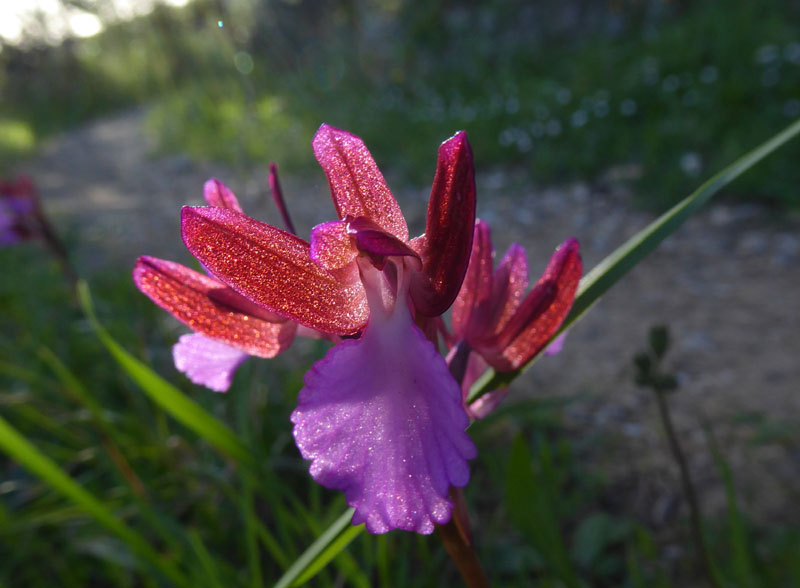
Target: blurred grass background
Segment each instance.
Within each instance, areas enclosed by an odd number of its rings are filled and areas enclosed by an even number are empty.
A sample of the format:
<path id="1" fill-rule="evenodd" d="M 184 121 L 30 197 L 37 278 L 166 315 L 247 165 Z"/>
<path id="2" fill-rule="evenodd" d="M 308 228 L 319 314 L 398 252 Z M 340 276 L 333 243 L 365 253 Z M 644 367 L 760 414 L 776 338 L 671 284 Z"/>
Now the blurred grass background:
<path id="1" fill-rule="evenodd" d="M 577 180 L 634 182 L 642 205 L 660 209 L 690 191 L 698 182 L 800 116 L 800 5 L 776 0 L 715 2 L 616 1 L 466 2 L 197 0 L 182 8 L 159 6 L 149 15 L 107 25 L 99 35 L 52 45 L 32 39 L 0 51 L 0 172 L 7 173 L 54 134 L 115 110 L 144 106 L 160 150 L 241 166 L 278 157 L 284 170 L 300 173 L 314 165 L 308 139 L 323 121 L 361 134 L 378 160 L 391 162 L 412 181 L 430 178 L 430 147 L 458 128 L 467 128 L 484 166 L 520 166 L 543 184 Z M 171 365 L 170 348 L 180 329 L 131 286 L 128 268 L 108 268 L 92 280 L 100 316 L 117 340 L 237 432 L 260 465 L 254 480 L 151 402 L 114 365 L 39 248 L 33 245 L 0 251 L 0 265 L 13 280 L 0 280 L 0 413 L 44 453 L 183 571 L 192 586 L 268 586 L 344 509 L 342 498 L 312 483 L 294 447 L 287 421 L 305 368 L 325 350 L 314 344 L 298 347 L 279 361 L 251 363 L 225 397 L 191 386 Z M 545 399 L 513 405 L 470 429 L 481 450 L 467 494 L 473 515 L 479 555 L 498 586 L 694 586 L 701 577 L 684 518 L 666 517 L 662 526 L 643 520 L 594 459 L 608 448 L 607 440 L 567 429 L 560 415 L 569 401 Z M 127 546 L 12 460 L 0 458 L 0 586 L 164 586 L 170 584 L 138 560 Z M 800 586 L 800 528 L 758 525 L 739 511 L 734 482 L 728 479 L 727 513 L 707 522 L 708 541 L 723 586 Z M 450 586 L 460 582 L 437 541 L 401 533 L 375 538 L 363 535 L 313 582 L 320 586 Z M 768 203 L 781 210 L 798 208 L 798 145 L 792 145 L 727 190 L 728 197 Z M 751 420 L 740 424 L 752 443 L 773 445 L 791 456 L 797 452 L 797 423 Z M 92 12 L 103 2 L 69 2 Z"/>
<path id="2" fill-rule="evenodd" d="M 234 164 L 265 160 L 278 154 L 289 169 L 304 170 L 312 165 L 307 139 L 322 121 L 349 129 L 363 137 L 380 160 L 391 161 L 401 173 L 428 178 L 427 153 L 418 149 L 465 127 L 486 164 L 523 165 L 542 185 L 579 179 L 600 182 L 619 177 L 638 183 L 647 200 L 641 203 L 658 209 L 686 194 L 700 180 L 800 115 L 800 5 L 779 0 L 714 2 L 617 1 L 600 3 L 580 1 L 407 2 L 384 0 L 324 2 L 310 1 L 195 0 L 183 8 L 159 6 L 147 16 L 108 25 L 99 35 L 51 46 L 44 44 L 5 45 L 0 55 L 0 91 L 3 97 L 0 131 L 0 155 L 6 164 L 31 152 L 44 137 L 98 115 L 137 103 L 150 106 L 149 123 L 161 149 Z M 729 190 L 729 195 L 794 208 L 798 207 L 798 146 L 789 146 L 792 155 L 771 160 Z M 64 0 L 90 9 L 99 4 Z"/>

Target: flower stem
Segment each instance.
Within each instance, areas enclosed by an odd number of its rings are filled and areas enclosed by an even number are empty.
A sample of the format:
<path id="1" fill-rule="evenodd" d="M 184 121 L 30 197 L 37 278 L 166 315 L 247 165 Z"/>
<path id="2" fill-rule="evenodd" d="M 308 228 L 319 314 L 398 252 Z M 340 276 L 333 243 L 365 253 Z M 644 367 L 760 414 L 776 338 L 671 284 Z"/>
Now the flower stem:
<path id="1" fill-rule="evenodd" d="M 679 468 L 683 491 L 689 506 L 691 530 L 694 543 L 701 560 L 703 569 L 710 586 L 717 587 L 713 564 L 706 546 L 702 526 L 699 504 L 686 459 L 675 432 L 666 398 L 667 392 L 657 385 L 654 388 L 660 416 L 672 454 Z"/>
<path id="2" fill-rule="evenodd" d="M 437 532 L 451 558 L 457 567 L 468 588 L 489 588 L 489 581 L 474 551 L 457 524 L 458 514 L 454 512 L 451 521 L 444 525 L 436 525 Z"/>

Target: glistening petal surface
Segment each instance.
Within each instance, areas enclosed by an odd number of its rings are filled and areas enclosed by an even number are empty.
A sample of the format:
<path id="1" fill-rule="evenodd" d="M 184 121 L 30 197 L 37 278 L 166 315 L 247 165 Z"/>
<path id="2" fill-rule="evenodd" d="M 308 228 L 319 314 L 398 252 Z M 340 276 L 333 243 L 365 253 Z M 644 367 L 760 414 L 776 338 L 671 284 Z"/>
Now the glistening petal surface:
<path id="1" fill-rule="evenodd" d="M 478 220 L 475 225 L 471 254 L 468 267 L 459 293 L 452 306 L 451 316 L 453 332 L 459 337 L 468 341 L 484 332 L 487 328 L 486 321 L 487 310 L 491 305 L 493 262 L 493 250 L 489 225 L 482 220 Z"/>
<path id="2" fill-rule="evenodd" d="M 340 219 L 351 217 L 365 217 L 403 241 L 407 241 L 409 236 L 406 222 L 398 205 L 368 149 L 360 138 L 345 131 L 323 124 L 315 135 L 312 144 L 315 155 L 328 178 L 335 207 Z"/>
<path id="3" fill-rule="evenodd" d="M 242 212 L 241 206 L 233 192 L 222 182 L 214 177 L 205 182 L 203 190 L 204 192 L 204 198 L 209 205 L 217 207 L 226 208 Z"/>
<path id="4" fill-rule="evenodd" d="M 172 351 L 175 367 L 186 375 L 193 383 L 207 387 L 218 392 L 225 392 L 230 388 L 236 369 L 250 356 L 236 348 L 209 338 L 201 334 L 195 333 L 181 336 Z"/>
<path id="5" fill-rule="evenodd" d="M 582 266 L 577 239 L 569 239 L 559 247 L 553 255 L 544 273 L 532 291 L 526 297 L 515 314 L 506 327 L 505 332 L 512 330 L 517 331 L 502 351 L 500 358 L 487 358 L 490 364 L 500 371 L 514 370 L 523 365 L 541 350 L 557 330 L 567 315 L 572 305 L 582 273 Z"/>
<path id="6" fill-rule="evenodd" d="M 133 279 L 138 288 L 154 302 L 193 330 L 216 340 L 223 342 L 249 354 L 261 357 L 273 357 L 289 346 L 297 326 L 280 316 L 270 321 L 271 316 L 214 279 L 177 263 L 150 257 L 141 257 L 134 266 Z"/>
<path id="7" fill-rule="evenodd" d="M 423 271 L 414 276 L 411 286 L 411 295 L 417 311 L 426 316 L 438 316 L 449 308 L 458 294 L 469 263 L 474 229 L 476 195 L 472 152 L 465 132 L 461 131 L 443 143 L 439 149 L 437 167 L 427 211 L 426 231 L 419 250 L 423 261 Z"/>
<path id="8" fill-rule="evenodd" d="M 182 231 L 185 244 L 192 254 L 217 278 L 247 298 L 282 316 L 323 332 L 341 335 L 354 334 L 364 327 L 369 314 L 363 287 L 358 281 L 343 283 L 340 278 L 326 271 L 311 259 L 309 244 L 296 236 L 228 209 L 184 207 L 182 211 Z"/>
<path id="9" fill-rule="evenodd" d="M 348 503 L 356 509 L 352 524 L 365 523 L 371 533 L 383 533 L 393 529 L 402 529 L 427 534 L 450 519 L 452 507 L 448 494 L 450 486 L 463 487 L 469 479 L 467 460 L 476 455 L 476 448 L 465 432 L 469 422 L 461 402 L 461 391 L 450 375 L 443 358 L 412 322 L 407 308 L 403 306 L 384 322 L 371 320 L 361 338 L 338 344 L 306 374 L 304 387 L 299 394 L 297 409 L 292 414 L 295 440 L 304 458 L 312 461 L 310 472 L 316 481 L 327 487 L 344 491 Z"/>

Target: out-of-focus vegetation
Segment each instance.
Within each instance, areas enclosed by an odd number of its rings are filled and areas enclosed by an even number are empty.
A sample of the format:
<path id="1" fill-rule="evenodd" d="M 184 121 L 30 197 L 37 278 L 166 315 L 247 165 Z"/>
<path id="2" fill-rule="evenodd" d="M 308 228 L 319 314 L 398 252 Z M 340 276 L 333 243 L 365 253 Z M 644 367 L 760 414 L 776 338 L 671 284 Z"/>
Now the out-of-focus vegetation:
<path id="1" fill-rule="evenodd" d="M 192 385 L 173 369 L 169 349 L 182 329 L 131 287 L 128 272 L 110 269 L 93 283 L 97 312 L 117 341 L 231 429 L 253 459 L 250 465 L 227 459 L 206 439 L 174 420 L 166 410 L 150 400 L 108 356 L 75 304 L 57 269 L 34 243 L 0 250 L 0 264 L 17 279 L 0 281 L 0 424 L 9 423 L 36 449 L 59 466 L 104 509 L 143 538 L 177 574 L 168 581 L 159 572 L 52 485 L 0 453 L 0 586 L 147 586 L 269 586 L 344 509 L 343 496 L 314 484 L 293 444 L 288 421 L 305 368 L 325 351 L 319 342 L 297 347 L 277 361 L 249 361 L 225 396 Z M 477 552 L 494 584 L 505 586 L 669 587 L 691 585 L 701 575 L 683 516 L 670 515 L 655 524 L 634 506 L 637 480 L 611 481 L 599 466 L 620 446 L 618 439 L 565 427 L 561 410 L 591 398 L 541 398 L 510 403 L 471 427 L 470 434 L 480 448 L 466 492 Z M 757 526 L 744 515 L 722 452 L 717 459 L 729 493 L 727 514 L 706 521 L 707 541 L 720 586 L 787 587 L 800 583 L 800 530 L 791 526 Z M 457 586 L 460 581 L 439 540 L 396 531 L 376 538 L 364 532 L 313 581 L 314 586 Z M 739 426 L 756 444 L 796 447 L 796 424 L 751 417 Z"/>
<path id="2" fill-rule="evenodd" d="M 0 155 L 29 154 L 38 138 L 109 110 L 138 102 L 153 105 L 149 122 L 163 149 L 234 163 L 273 159 L 298 170 L 311 164 L 307 140 L 322 121 L 349 129 L 363 136 L 380 161 L 398 170 L 428 176 L 429 153 L 416 150 L 459 128 L 467 129 L 484 166 L 491 163 L 522 165 L 540 184 L 583 179 L 597 181 L 625 177 L 636 180 L 645 203 L 659 207 L 684 195 L 695 183 L 800 115 L 800 6 L 778 0 L 686 3 L 655 0 L 603 3 L 574 1 L 450 3 L 442 2 L 279 2 L 197 0 L 184 9 L 158 8 L 149 17 L 112 25 L 101 35 L 56 47 L 4 48 L 0 56 L 4 109 L 0 124 Z M 728 191 L 736 196 L 792 207 L 799 205 L 798 146 L 789 146 L 790 154 L 767 162 Z"/>

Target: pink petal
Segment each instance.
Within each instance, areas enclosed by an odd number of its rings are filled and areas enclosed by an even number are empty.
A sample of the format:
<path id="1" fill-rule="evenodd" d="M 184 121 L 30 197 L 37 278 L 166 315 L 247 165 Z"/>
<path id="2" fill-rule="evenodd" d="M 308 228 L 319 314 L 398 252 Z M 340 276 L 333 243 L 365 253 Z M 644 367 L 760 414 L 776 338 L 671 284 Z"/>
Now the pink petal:
<path id="1" fill-rule="evenodd" d="M 480 354 L 471 351 L 468 356 L 466 366 L 462 380 L 462 401 L 469 417 L 474 420 L 482 419 L 489 415 L 506 396 L 509 388 L 505 386 L 494 390 L 482 396 L 470 404 L 466 403 L 468 397 L 472 387 L 475 383 L 484 373 L 489 366 Z"/>
<path id="2" fill-rule="evenodd" d="M 212 178 L 205 182 L 203 190 L 206 202 L 211 206 L 231 209 L 238 212 L 242 212 L 241 206 L 233 192 L 224 184 L 216 178 Z"/>
<path id="3" fill-rule="evenodd" d="M 567 332 L 566 330 L 563 332 L 554 339 L 551 342 L 544 350 L 543 354 L 546 356 L 553 356 L 559 354 L 563 349 L 564 344 L 566 337 Z"/>
<path id="4" fill-rule="evenodd" d="M 459 292 L 470 258 L 475 220 L 475 200 L 476 196 L 472 152 L 465 132 L 461 131 L 443 143 L 439 150 L 437 167 L 427 213 L 426 232 L 419 250 L 424 264 L 422 272 L 417 274 L 411 284 L 411 295 L 417 311 L 426 316 L 437 316 L 445 312 L 451 305 Z"/>
<path id="5" fill-rule="evenodd" d="M 348 233 L 355 237 L 356 247 L 359 252 L 367 254 L 371 259 L 375 267 L 382 269 L 388 257 L 413 257 L 415 261 L 411 262 L 418 272 L 421 267 L 421 261 L 417 252 L 404 242 L 395 237 L 364 217 L 354 219 L 347 219 Z"/>
<path id="6" fill-rule="evenodd" d="M 358 251 L 348 230 L 347 222 L 340 220 L 323 223 L 314 227 L 311 232 L 310 241 L 310 257 L 321 267 L 330 271 L 341 269 L 353 262 L 358 255 Z"/>
<path id="7" fill-rule="evenodd" d="M 491 303 L 492 287 L 493 253 L 489 225 L 482 220 L 478 220 L 475 225 L 470 261 L 459 294 L 453 304 L 451 314 L 453 332 L 460 338 L 470 340 L 486 331 L 488 327 L 485 321 L 487 309 Z"/>
<path id="8" fill-rule="evenodd" d="M 363 287 L 359 281 L 354 279 L 343 284 L 341 276 L 327 272 L 311 259 L 309 244 L 295 236 L 231 210 L 218 208 L 184 207 L 182 211 L 182 229 L 184 241 L 188 249 L 217 278 L 247 298 L 275 313 L 320 331 L 342 335 L 355 334 L 364 327 L 369 314 Z"/>
<path id="9" fill-rule="evenodd" d="M 514 370 L 522 366 L 539 353 L 552 336 L 558 329 L 571 308 L 581 275 L 582 269 L 578 243 L 576 239 L 569 239 L 556 250 L 542 276 L 534 288 L 523 301 L 519 308 L 506 327 L 493 344 L 499 354 L 484 354 L 485 359 L 498 371 L 507 371 Z"/>
<path id="10" fill-rule="evenodd" d="M 336 346 L 306 374 L 304 387 L 299 394 L 297 409 L 292 414 L 295 440 L 304 458 L 312 461 L 310 471 L 315 480 L 327 487 L 344 490 L 348 504 L 356 509 L 352 524 L 365 523 L 370 533 L 383 533 L 393 529 L 402 529 L 427 534 L 450 519 L 452 507 L 448 494 L 450 486 L 463 487 L 469 480 L 467 460 L 476 456 L 475 446 L 464 431 L 470 422 L 462 406 L 460 389 L 450 375 L 443 359 L 412 321 L 407 308 L 403 307 L 386 319 L 371 321 L 360 339 L 345 341 Z"/>
<path id="11" fill-rule="evenodd" d="M 187 376 L 193 383 L 205 386 L 217 392 L 226 392 L 230 387 L 236 370 L 250 355 L 228 345 L 214 340 L 200 334 L 188 334 L 180 337 L 178 342 L 173 347 L 173 357 L 176 368 Z"/>
<path id="12" fill-rule="evenodd" d="M 371 155 L 361 139 L 347 132 L 323 124 L 315 135 L 312 144 L 316 158 L 324 170 L 329 182 L 335 207 L 340 219 L 350 216 L 354 218 L 365 217 L 403 241 L 407 241 L 409 236 L 407 226 L 401 211 Z"/>
<path id="13" fill-rule="evenodd" d="M 503 329 L 519 307 L 528 284 L 528 269 L 527 258 L 524 250 L 520 245 L 513 243 L 493 274 L 492 287 L 492 309 L 489 321 L 492 326 L 489 332 L 494 335 Z"/>
<path id="14" fill-rule="evenodd" d="M 273 357 L 288 347 L 291 343 L 297 326 L 290 321 L 272 314 L 240 296 L 218 281 L 177 263 L 150 257 L 140 257 L 133 270 L 133 279 L 138 288 L 154 302 L 190 328 L 211 338 L 225 343 L 249 354 L 264 357 Z"/>

